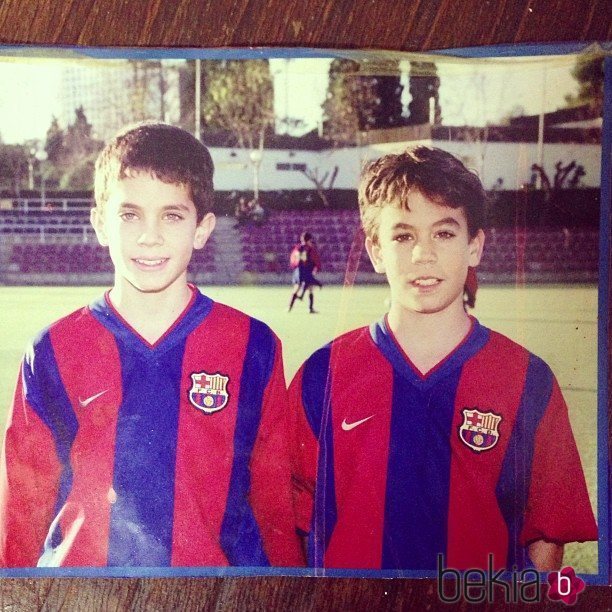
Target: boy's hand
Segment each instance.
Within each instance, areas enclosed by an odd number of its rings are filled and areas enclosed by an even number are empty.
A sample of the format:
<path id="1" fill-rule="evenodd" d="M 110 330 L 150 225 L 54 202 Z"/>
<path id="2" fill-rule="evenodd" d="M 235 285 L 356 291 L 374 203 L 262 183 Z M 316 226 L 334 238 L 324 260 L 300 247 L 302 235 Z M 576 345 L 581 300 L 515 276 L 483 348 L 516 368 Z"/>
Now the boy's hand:
<path id="1" fill-rule="evenodd" d="M 535 567 L 539 571 L 550 571 L 559 570 L 562 564 L 564 548 L 562 545 L 542 540 L 538 540 L 531 543 L 528 548 L 529 556 Z"/>

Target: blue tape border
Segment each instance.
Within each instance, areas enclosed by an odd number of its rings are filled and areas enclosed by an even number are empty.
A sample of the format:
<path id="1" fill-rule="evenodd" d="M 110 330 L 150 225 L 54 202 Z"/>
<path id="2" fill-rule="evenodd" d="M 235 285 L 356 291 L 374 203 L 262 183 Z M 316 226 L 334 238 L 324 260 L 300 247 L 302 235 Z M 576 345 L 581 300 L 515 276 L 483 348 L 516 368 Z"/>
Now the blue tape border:
<path id="1" fill-rule="evenodd" d="M 40 578 L 45 577 L 62 578 L 211 578 L 252 577 L 266 576 L 277 577 L 358 578 L 385 579 L 437 579 L 437 573 L 432 571 L 413 571 L 326 569 L 304 568 L 237 567 L 184 567 L 166 568 L 144 567 L 74 567 L 72 568 L 17 568 L 0 570 L 0 578 Z M 608 584 L 605 577 L 588 574 L 578 574 L 588 585 L 599 586 Z M 502 580 L 511 581 L 511 574 L 507 572 L 501 576 Z M 540 576 L 541 584 L 546 584 L 547 573 L 543 572 Z"/>
<path id="2" fill-rule="evenodd" d="M 612 42 L 591 41 L 589 42 L 537 43 L 528 43 L 506 44 L 491 46 L 458 48 L 456 49 L 445 49 L 433 51 L 431 53 L 456 57 L 472 58 L 517 57 L 577 54 L 597 45 L 604 51 L 612 51 Z"/>
<path id="3" fill-rule="evenodd" d="M 612 552 L 610 546 L 610 530 L 612 523 L 612 505 L 610 497 L 610 489 L 612 485 L 610 481 L 609 445 L 610 433 L 609 413 L 612 406 L 608 391 L 610 337 L 609 328 L 610 254 L 610 245 L 612 186 L 612 57 L 606 57 L 604 61 L 604 100 L 602 138 L 602 157 L 600 223 L 599 297 L 598 361 L 598 462 L 599 554 L 599 560 L 602 573 L 606 573 L 610 584 L 612 581 Z"/>
<path id="4" fill-rule="evenodd" d="M 415 55 L 436 55 L 470 59 L 514 57 L 527 57 L 574 54 L 583 52 L 596 45 L 608 52 L 612 51 L 612 42 L 590 41 L 592 42 L 574 42 L 535 44 L 529 43 L 433 50 L 425 52 L 372 49 L 349 49 L 286 47 L 244 47 L 204 48 L 182 47 L 171 48 L 151 47 L 140 48 L 130 47 L 43 46 L 33 45 L 0 45 L 0 56 L 30 57 L 45 58 L 53 57 L 66 59 L 84 57 L 92 59 L 197 59 L 221 60 L 244 59 L 268 59 L 272 58 L 285 59 L 329 59 L 337 57 L 358 58 L 365 56 L 377 57 L 387 55 L 397 57 Z"/>

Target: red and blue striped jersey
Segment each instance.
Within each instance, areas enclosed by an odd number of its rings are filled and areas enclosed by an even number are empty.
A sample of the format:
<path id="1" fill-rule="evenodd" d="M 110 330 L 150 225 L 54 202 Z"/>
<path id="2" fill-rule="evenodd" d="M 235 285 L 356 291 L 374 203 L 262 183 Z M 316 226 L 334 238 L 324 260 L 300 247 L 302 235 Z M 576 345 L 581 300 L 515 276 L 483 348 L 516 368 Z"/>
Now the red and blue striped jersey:
<path id="1" fill-rule="evenodd" d="M 107 297 L 65 317 L 42 332 L 24 358 L 5 437 L 0 478 L 0 562 L 7 567 L 50 566 L 295 566 L 303 563 L 295 527 L 290 484 L 287 401 L 280 342 L 266 325 L 232 308 L 216 303 L 195 290 L 192 300 L 176 323 L 153 345 L 148 344 L 114 310 Z"/>
<path id="2" fill-rule="evenodd" d="M 459 569 L 486 568 L 490 553 L 496 568 L 531 567 L 526 545 L 540 538 L 559 543 L 597 539 L 597 531 L 565 403 L 550 367 L 524 348 L 473 320 L 469 335 L 447 358 L 424 376 L 412 365 L 384 321 L 347 333 L 313 354 L 297 372 L 289 390 L 297 435 L 293 456 L 293 480 L 298 529 L 308 536 L 308 564 L 313 567 L 435 571 L 438 554 L 444 554 L 445 566 Z"/>

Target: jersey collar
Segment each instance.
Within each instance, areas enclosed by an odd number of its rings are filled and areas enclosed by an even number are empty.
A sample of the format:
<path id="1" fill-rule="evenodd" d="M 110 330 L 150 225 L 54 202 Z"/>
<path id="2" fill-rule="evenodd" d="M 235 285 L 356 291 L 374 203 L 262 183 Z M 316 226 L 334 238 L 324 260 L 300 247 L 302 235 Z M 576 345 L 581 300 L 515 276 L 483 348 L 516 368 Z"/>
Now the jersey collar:
<path id="1" fill-rule="evenodd" d="M 170 328 L 152 345 L 148 342 L 133 329 L 130 325 L 115 309 L 108 298 L 108 292 L 95 300 L 88 307 L 93 316 L 119 340 L 133 349 L 146 354 L 164 352 L 174 346 L 192 332 L 204 319 L 209 313 L 213 305 L 213 301 L 202 293 L 194 286 L 190 285 L 193 293 L 191 300 Z"/>
<path id="2" fill-rule="evenodd" d="M 397 373 L 405 378 L 414 385 L 423 388 L 431 387 L 447 376 L 457 368 L 462 367 L 464 363 L 479 351 L 488 341 L 490 330 L 479 323 L 475 318 L 471 317 L 472 325 L 466 337 L 441 361 L 424 375 L 415 367 L 399 345 L 388 325 L 386 316 L 370 326 L 370 334 L 373 340 L 383 355 L 391 364 Z"/>

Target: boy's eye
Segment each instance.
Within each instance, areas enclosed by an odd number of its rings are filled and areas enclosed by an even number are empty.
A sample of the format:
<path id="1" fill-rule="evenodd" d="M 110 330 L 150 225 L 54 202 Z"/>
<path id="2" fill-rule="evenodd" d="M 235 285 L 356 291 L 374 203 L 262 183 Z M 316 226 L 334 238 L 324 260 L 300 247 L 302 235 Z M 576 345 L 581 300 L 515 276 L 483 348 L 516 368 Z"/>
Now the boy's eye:
<path id="1" fill-rule="evenodd" d="M 405 242 L 411 240 L 412 240 L 412 235 L 407 233 L 403 233 L 397 235 L 393 237 L 393 241 L 400 242 Z"/>
<path id="2" fill-rule="evenodd" d="M 183 219 L 183 216 L 177 213 L 167 213 L 165 217 L 167 219 L 171 221 L 178 221 Z"/>
<path id="3" fill-rule="evenodd" d="M 447 230 L 443 230 L 436 233 L 436 237 L 441 239 L 443 240 L 447 240 L 455 237 L 456 234 L 454 232 Z"/>
<path id="4" fill-rule="evenodd" d="M 136 219 L 136 214 L 133 212 L 126 211 L 119 214 L 120 218 L 124 221 L 130 221 Z"/>

